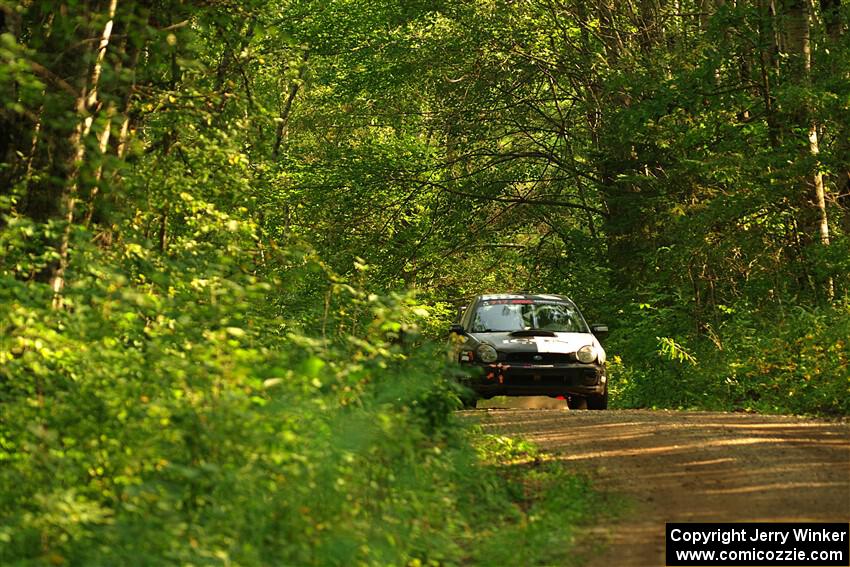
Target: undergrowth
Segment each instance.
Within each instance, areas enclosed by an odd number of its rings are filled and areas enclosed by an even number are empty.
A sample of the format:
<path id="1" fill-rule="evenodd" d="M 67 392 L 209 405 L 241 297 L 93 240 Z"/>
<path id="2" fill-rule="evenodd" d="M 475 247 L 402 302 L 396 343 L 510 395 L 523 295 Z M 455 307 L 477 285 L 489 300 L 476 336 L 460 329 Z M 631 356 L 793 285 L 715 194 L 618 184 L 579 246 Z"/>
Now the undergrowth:
<path id="1" fill-rule="evenodd" d="M 676 316 L 667 310 L 642 307 L 627 315 L 606 346 L 612 354 L 610 367 L 611 375 L 612 406 L 619 407 L 679 408 L 837 416 L 850 415 L 850 304 L 810 308 L 795 306 L 767 313 L 741 308 L 727 308 L 724 316 L 713 325 L 706 323 L 699 334 L 685 332 L 675 327 Z M 658 336 L 667 333 L 677 337 Z"/>
<path id="2" fill-rule="evenodd" d="M 0 272 L 0 486 L 0 563 L 11 566 L 304 565 L 424 565 L 505 564 L 520 550 L 525 564 L 548 564 L 567 549 L 573 524 L 589 514 L 587 484 L 556 465 L 542 464 L 530 446 L 472 434 L 453 414 L 461 404 L 446 365 L 445 347 L 423 339 L 418 330 L 433 315 L 409 296 L 372 294 L 327 272 L 320 262 L 304 254 L 291 259 L 284 279 L 255 277 L 228 262 L 191 264 L 179 256 L 169 260 L 128 253 L 106 265 L 94 250 L 74 263 L 74 286 L 64 294 L 64 309 L 52 309 L 50 287 Z M 325 284 L 326 307 L 292 316 L 308 277 Z"/>

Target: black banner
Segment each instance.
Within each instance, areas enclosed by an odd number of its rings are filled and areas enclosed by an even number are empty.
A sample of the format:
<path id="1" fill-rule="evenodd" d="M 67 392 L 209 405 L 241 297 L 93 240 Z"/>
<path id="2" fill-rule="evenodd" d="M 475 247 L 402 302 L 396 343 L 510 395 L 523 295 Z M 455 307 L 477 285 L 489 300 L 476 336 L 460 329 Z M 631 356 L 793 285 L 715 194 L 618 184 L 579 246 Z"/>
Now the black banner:
<path id="1" fill-rule="evenodd" d="M 747 567 L 800 566 L 822 567 L 841 566 L 850 566 L 850 531 L 847 523 L 666 523 L 666 565 L 672 567 L 725 566 Z"/>

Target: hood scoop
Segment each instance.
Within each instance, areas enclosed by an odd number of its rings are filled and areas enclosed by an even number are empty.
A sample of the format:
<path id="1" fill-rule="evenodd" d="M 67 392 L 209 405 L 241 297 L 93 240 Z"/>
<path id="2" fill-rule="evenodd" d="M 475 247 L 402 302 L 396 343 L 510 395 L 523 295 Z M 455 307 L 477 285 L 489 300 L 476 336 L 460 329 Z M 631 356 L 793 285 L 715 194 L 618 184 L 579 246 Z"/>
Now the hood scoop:
<path id="1" fill-rule="evenodd" d="M 509 335 L 513 337 L 530 337 L 534 336 L 551 337 L 557 337 L 556 333 L 551 331 L 536 329 L 531 329 L 527 330 L 520 330 L 512 332 Z"/>

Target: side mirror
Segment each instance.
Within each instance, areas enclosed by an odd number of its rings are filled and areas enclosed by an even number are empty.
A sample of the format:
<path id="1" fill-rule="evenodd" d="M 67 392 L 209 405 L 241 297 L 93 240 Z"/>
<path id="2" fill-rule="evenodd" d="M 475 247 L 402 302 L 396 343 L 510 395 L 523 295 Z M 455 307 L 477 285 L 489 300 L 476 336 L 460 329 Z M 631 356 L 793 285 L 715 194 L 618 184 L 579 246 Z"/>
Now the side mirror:
<path id="1" fill-rule="evenodd" d="M 601 340 L 607 337 L 609 332 L 608 326 L 603 324 L 595 324 L 591 326 L 591 331 L 597 338 Z"/>
<path id="2" fill-rule="evenodd" d="M 450 328 L 450 333 L 456 334 L 462 336 L 466 334 L 465 330 L 462 325 L 458 324 L 453 324 Z"/>

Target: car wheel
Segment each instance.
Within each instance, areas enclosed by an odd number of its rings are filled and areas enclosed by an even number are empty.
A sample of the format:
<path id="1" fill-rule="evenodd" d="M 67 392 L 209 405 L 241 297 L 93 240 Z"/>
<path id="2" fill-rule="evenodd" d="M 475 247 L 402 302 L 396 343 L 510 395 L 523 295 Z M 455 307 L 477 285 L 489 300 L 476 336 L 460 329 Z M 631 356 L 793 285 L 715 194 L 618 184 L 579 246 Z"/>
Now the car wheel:
<path id="1" fill-rule="evenodd" d="M 605 391 L 602 395 L 594 396 L 590 396 L 587 400 L 587 409 L 594 410 L 606 410 L 608 406 L 608 392 L 606 387 Z"/>
<path id="2" fill-rule="evenodd" d="M 571 410 L 584 410 L 588 409 L 588 399 L 582 396 L 577 396 L 573 395 L 568 397 L 568 408 Z"/>

